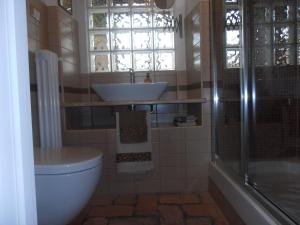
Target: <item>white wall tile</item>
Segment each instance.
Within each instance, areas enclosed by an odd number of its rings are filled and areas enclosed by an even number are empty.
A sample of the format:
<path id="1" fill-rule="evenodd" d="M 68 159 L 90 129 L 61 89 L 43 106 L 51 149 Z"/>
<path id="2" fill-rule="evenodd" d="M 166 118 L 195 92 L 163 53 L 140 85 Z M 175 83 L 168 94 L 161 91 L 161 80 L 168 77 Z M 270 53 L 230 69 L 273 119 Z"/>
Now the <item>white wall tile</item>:
<path id="1" fill-rule="evenodd" d="M 187 154 L 202 153 L 210 153 L 211 151 L 211 139 L 202 139 L 199 141 L 188 141 L 187 144 Z"/>
<path id="2" fill-rule="evenodd" d="M 187 186 L 187 191 L 190 192 L 207 192 L 208 190 L 208 177 L 204 177 L 202 178 L 194 179 L 190 179 L 186 182 L 188 183 Z"/>
<path id="3" fill-rule="evenodd" d="M 187 180 L 185 179 L 163 179 L 161 182 L 161 192 L 166 193 L 171 193 L 185 192 L 187 189 Z"/>
<path id="4" fill-rule="evenodd" d="M 186 150 L 185 147 L 185 142 L 183 141 L 175 141 L 177 140 L 171 141 L 165 141 L 164 139 L 159 143 L 160 153 L 161 154 L 184 154 Z"/>
<path id="5" fill-rule="evenodd" d="M 189 152 L 187 155 L 187 165 L 190 166 L 200 166 L 204 163 L 206 164 L 211 158 L 211 154 L 209 153 L 202 153 L 198 151 L 192 151 L 194 152 Z"/>
<path id="6" fill-rule="evenodd" d="M 87 131 L 78 131 L 80 142 L 84 147 L 84 145 L 93 144 L 98 144 L 103 143 L 103 144 L 107 142 L 106 130 L 89 130 Z"/>
<path id="7" fill-rule="evenodd" d="M 186 166 L 186 154 L 169 154 L 161 153 L 160 156 L 160 166 L 163 167 L 167 166 L 180 167 L 182 168 Z"/>
<path id="8" fill-rule="evenodd" d="M 164 128 L 160 130 L 160 141 L 163 142 L 169 142 L 183 140 L 184 138 L 184 129 L 178 128 Z"/>
<path id="9" fill-rule="evenodd" d="M 133 181 L 114 181 L 116 182 L 112 182 L 110 186 L 110 190 L 111 194 L 131 194 L 135 193 L 135 186 Z"/>
<path id="10" fill-rule="evenodd" d="M 171 166 L 167 167 L 163 166 L 161 168 L 160 166 L 161 172 L 161 180 L 174 179 L 172 180 L 179 179 L 184 179 L 186 176 L 186 168 L 184 167 Z"/>
<path id="11" fill-rule="evenodd" d="M 159 179 L 155 180 L 141 180 L 135 181 L 134 186 L 135 184 L 135 192 L 138 193 L 158 193 L 160 192 L 161 184 Z"/>
<path id="12" fill-rule="evenodd" d="M 202 126 L 200 127 L 196 127 L 186 128 L 185 131 L 185 136 L 187 141 L 198 141 L 204 139 L 210 139 L 211 137 L 211 129 L 210 127 L 206 127 Z"/>
<path id="13" fill-rule="evenodd" d="M 208 184 L 202 177 L 207 176 L 208 163 L 210 160 L 210 141 L 208 132 L 211 128 L 209 127 L 174 128 L 166 128 L 152 129 L 153 133 L 153 140 L 152 144 L 153 150 L 153 161 L 155 166 L 155 170 L 142 174 L 120 174 L 117 172 L 115 159 L 116 153 L 116 131 L 113 129 L 86 132 L 82 135 L 83 132 L 69 132 L 65 134 L 66 140 L 70 143 L 77 143 L 78 146 L 82 146 L 83 141 L 86 145 L 102 148 L 104 149 L 103 175 L 100 183 L 97 189 L 97 193 L 102 194 L 143 193 L 170 192 L 179 192 L 191 190 L 204 190 Z M 86 140 L 81 141 L 84 137 Z"/>
<path id="14" fill-rule="evenodd" d="M 187 178 L 190 179 L 198 179 L 200 177 L 208 177 L 208 166 L 209 162 L 207 161 L 202 161 L 200 166 L 192 166 L 188 165 L 187 168 Z"/>

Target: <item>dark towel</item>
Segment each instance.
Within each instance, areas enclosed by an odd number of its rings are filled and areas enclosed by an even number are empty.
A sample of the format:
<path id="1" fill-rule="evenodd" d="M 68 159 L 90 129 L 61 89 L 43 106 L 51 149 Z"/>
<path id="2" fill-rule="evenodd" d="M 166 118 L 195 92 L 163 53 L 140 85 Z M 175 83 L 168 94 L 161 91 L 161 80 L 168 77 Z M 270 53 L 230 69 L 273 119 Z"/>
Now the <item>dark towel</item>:
<path id="1" fill-rule="evenodd" d="M 119 115 L 120 138 L 120 142 L 123 144 L 142 143 L 147 142 L 147 120 L 146 122 L 147 115 L 146 111 L 132 111 L 128 112 L 120 112 Z"/>

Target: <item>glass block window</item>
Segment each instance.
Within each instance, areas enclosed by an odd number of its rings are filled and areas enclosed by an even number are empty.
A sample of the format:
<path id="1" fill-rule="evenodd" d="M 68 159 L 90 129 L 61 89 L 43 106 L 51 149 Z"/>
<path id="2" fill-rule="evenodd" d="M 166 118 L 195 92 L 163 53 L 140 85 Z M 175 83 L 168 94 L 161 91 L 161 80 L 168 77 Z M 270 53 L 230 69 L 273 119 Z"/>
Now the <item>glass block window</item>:
<path id="1" fill-rule="evenodd" d="M 127 72 L 129 68 L 133 68 L 137 71 L 148 71 L 171 70 L 175 70 L 175 57 L 174 32 L 164 28 L 170 26 L 170 22 L 173 18 L 173 10 L 162 10 L 157 8 L 152 0 L 87 0 L 89 45 L 90 61 L 90 66 L 91 72 Z"/>
<path id="2" fill-rule="evenodd" d="M 225 28 L 224 33 L 225 31 L 224 41 L 225 49 L 224 53 L 225 63 L 226 68 L 230 69 L 235 68 L 240 68 L 240 64 L 241 34 L 241 23 L 242 21 L 241 12 L 239 8 L 239 5 L 237 0 L 225 0 L 224 3 L 224 12 Z"/>

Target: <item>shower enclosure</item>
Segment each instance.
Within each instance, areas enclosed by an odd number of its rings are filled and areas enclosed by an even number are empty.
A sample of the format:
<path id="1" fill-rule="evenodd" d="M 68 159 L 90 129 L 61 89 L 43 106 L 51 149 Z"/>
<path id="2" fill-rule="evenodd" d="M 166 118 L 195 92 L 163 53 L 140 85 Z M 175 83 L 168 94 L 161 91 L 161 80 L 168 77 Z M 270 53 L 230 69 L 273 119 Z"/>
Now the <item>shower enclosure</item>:
<path id="1" fill-rule="evenodd" d="M 213 120 L 215 128 L 213 132 L 214 140 L 215 161 L 247 187 L 252 194 L 275 213 L 286 224 L 300 224 L 300 104 L 299 100 L 300 92 L 300 0 L 214 0 L 212 6 L 213 67 L 214 87 L 214 111 Z"/>

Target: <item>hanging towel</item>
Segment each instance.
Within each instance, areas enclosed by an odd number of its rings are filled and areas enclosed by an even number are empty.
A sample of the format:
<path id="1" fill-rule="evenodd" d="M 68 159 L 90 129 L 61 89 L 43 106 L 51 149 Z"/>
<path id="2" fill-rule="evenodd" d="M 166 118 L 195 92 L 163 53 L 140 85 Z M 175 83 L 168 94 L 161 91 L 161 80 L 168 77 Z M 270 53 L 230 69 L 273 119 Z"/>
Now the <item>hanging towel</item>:
<path id="1" fill-rule="evenodd" d="M 139 112 L 127 112 L 123 114 L 123 112 L 116 114 L 117 130 L 117 156 L 116 154 L 117 169 L 119 173 L 141 173 L 153 170 L 154 168 L 152 156 L 151 117 L 150 113 L 146 113 L 144 110 Z M 135 127 L 143 127 L 144 131 L 139 128 L 137 134 L 122 134 L 125 130 L 129 130 L 134 128 L 125 128 L 125 121 L 121 123 L 121 119 L 126 119 L 129 113 L 128 122 L 133 120 L 130 118 L 137 118 L 137 121 L 135 123 Z M 130 127 L 133 124 L 127 123 Z M 122 140 L 120 136 L 124 135 Z M 133 117 L 136 115 L 138 117 Z M 121 131 L 121 126 L 123 127 Z M 143 118 L 143 121 L 140 119 Z"/>
<path id="2" fill-rule="evenodd" d="M 120 135 L 120 140 L 122 144 L 138 143 L 142 143 L 147 142 L 147 123 L 146 119 L 147 113 L 146 111 L 131 111 L 129 112 L 120 112 L 119 115 Z"/>

